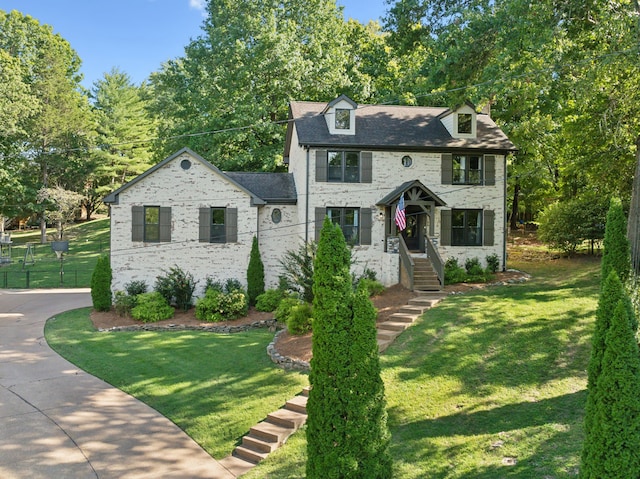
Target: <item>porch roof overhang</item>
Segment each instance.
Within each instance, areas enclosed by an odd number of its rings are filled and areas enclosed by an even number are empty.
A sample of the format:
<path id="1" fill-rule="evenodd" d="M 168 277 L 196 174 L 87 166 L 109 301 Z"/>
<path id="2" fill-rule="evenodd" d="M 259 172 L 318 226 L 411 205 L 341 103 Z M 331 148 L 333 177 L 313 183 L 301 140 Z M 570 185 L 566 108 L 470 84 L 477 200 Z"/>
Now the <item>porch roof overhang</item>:
<path id="1" fill-rule="evenodd" d="M 418 187 L 424 192 L 425 196 L 435 203 L 435 206 L 446 206 L 446 203 L 418 180 L 412 180 L 402 184 L 383 198 L 377 202 L 377 206 L 390 206 L 398 202 L 400 195 L 413 188 Z"/>

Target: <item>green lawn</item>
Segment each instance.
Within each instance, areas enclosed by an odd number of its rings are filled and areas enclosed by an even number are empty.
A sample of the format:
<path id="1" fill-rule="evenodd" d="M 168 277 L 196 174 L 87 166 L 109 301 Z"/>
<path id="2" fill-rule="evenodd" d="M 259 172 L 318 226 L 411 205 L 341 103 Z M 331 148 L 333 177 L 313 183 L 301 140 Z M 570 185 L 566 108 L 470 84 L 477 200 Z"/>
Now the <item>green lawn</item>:
<path id="1" fill-rule="evenodd" d="M 62 286 L 60 279 L 60 262 L 49 244 L 40 244 L 40 230 L 32 230 L 20 232 L 12 232 L 12 264 L 0 266 L 0 288 L 46 288 L 63 286 L 68 287 L 89 287 L 92 273 L 98 257 L 109 252 L 109 219 L 105 218 L 71 226 L 65 229 L 64 239 L 69 241 L 69 252 L 63 256 L 63 271 Z M 34 264 L 23 264 L 27 250 L 27 242 L 32 244 Z M 50 228 L 49 233 L 53 234 L 54 230 Z"/>
<path id="2" fill-rule="evenodd" d="M 559 479 L 576 477 L 583 434 L 582 425 L 586 390 L 586 371 L 599 284 L 599 261 L 593 257 L 513 263 L 509 266 L 530 272 L 531 281 L 450 297 L 427 313 L 398 339 L 381 358 L 387 397 L 395 478 Z M 226 336 L 203 333 L 98 333 L 91 331 L 87 309 L 60 315 L 46 326 L 47 340 L 64 356 L 89 371 L 145 401 L 179 424 L 217 459 L 230 453 L 235 443 L 254 424 L 298 392 L 308 379 L 302 374 L 282 372 L 271 365 L 264 351 L 273 334 L 263 331 Z M 303 478 L 306 445 L 304 429 L 244 478 Z"/>
<path id="3" fill-rule="evenodd" d="M 590 342 L 598 291 L 599 262 L 591 258 L 510 265 L 530 272 L 534 276 L 529 282 L 451 297 L 425 314 L 421 320 L 403 334 L 382 356 L 383 375 L 386 387 L 394 464 L 394 478 L 449 478 L 488 479 L 511 478 L 531 479 L 576 477 L 583 435 L 583 409 L 586 397 L 586 368 L 590 352 Z M 244 477 L 248 479 L 304 477 L 305 443 L 304 433 L 298 433 L 287 444 Z"/>
<path id="4" fill-rule="evenodd" d="M 47 322 L 45 336 L 51 347 L 64 357 L 85 370 L 147 403 L 177 424 L 215 458 L 223 458 L 230 454 L 238 441 L 249 429 L 302 390 L 309 383 L 306 375 L 293 372 L 286 372 L 274 366 L 266 354 L 266 347 L 273 338 L 273 332 L 262 330 L 226 335 L 201 332 L 134 332 L 100 333 L 94 330 L 88 317 L 90 309 L 81 309 L 59 315 Z"/>

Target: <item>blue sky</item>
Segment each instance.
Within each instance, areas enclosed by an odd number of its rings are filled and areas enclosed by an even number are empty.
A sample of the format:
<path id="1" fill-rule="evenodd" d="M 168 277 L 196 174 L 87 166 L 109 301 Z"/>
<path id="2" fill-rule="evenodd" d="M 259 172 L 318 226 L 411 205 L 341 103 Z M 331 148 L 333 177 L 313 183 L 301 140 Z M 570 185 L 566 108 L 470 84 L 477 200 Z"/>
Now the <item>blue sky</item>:
<path id="1" fill-rule="evenodd" d="M 129 74 L 134 83 L 140 83 L 152 72 L 159 69 L 163 61 L 180 56 L 191 38 L 198 36 L 203 18 L 202 0 L 0 0 L 0 10 L 8 11 L 15 10 L 35 18 L 41 23 L 51 25 L 54 31 L 67 40 L 76 51 L 82 60 L 83 85 L 88 88 L 105 73 L 116 67 Z M 379 20 L 385 13 L 387 6 L 384 0 L 337 0 L 338 5 L 343 5 L 345 18 L 354 18 L 363 23 L 373 20 Z"/>

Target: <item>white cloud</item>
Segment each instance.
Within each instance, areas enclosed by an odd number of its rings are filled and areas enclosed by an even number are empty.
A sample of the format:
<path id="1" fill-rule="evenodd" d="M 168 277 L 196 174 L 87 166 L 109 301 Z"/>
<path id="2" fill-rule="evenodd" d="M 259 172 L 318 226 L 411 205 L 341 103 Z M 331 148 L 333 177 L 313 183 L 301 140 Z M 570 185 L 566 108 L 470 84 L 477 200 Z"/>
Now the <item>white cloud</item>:
<path id="1" fill-rule="evenodd" d="M 204 11 L 205 9 L 206 0 L 189 0 L 189 3 L 190 7 L 195 9 Z"/>

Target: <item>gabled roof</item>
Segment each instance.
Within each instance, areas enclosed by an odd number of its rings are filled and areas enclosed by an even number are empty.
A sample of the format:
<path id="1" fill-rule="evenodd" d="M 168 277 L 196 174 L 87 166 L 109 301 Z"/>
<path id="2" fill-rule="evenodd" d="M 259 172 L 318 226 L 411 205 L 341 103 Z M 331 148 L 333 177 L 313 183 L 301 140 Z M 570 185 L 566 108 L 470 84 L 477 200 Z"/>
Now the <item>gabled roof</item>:
<path id="1" fill-rule="evenodd" d="M 327 104 L 326 105 L 322 112 L 323 114 L 325 113 L 330 109 L 339 103 L 343 100 L 347 102 L 355 109 L 358 107 L 357 103 L 347 96 L 343 94 L 337 98 L 333 100 Z"/>
<path id="2" fill-rule="evenodd" d="M 168 163 L 185 153 L 191 156 L 194 160 L 198 161 L 211 170 L 250 196 L 252 205 L 261 205 L 267 202 L 254 193 L 223 172 L 196 153 L 185 147 L 152 167 L 125 184 L 104 198 L 103 201 L 106 204 L 118 204 L 118 198 L 120 193 L 128 189 L 166 165 Z"/>
<path id="3" fill-rule="evenodd" d="M 413 181 L 408 181 L 402 184 L 376 203 L 377 206 L 390 206 L 398 201 L 401 195 L 412 188 L 417 186 L 429 197 L 435 202 L 435 206 L 446 206 L 446 203 L 428 188 L 418 180 L 411 180 Z"/>
<path id="4" fill-rule="evenodd" d="M 287 173 L 247 172 L 226 172 L 227 176 L 268 203 L 289 204 L 297 204 L 297 196 L 293 174 Z"/>
<path id="5" fill-rule="evenodd" d="M 478 150 L 488 153 L 504 154 L 517 150 L 514 145 L 488 115 L 477 112 L 477 138 L 454 139 L 440 121 L 440 116 L 450 111 L 448 108 L 387 105 L 360 105 L 355 112 L 355 135 L 331 135 L 322 114 L 328 104 L 316 102 L 291 102 L 290 107 L 290 116 L 295 124 L 299 145 L 304 146 L 322 148 L 336 147 L 375 150 L 425 151 Z M 288 158 L 292 136 L 288 130 L 284 156 Z"/>

